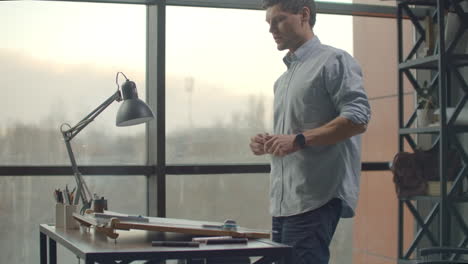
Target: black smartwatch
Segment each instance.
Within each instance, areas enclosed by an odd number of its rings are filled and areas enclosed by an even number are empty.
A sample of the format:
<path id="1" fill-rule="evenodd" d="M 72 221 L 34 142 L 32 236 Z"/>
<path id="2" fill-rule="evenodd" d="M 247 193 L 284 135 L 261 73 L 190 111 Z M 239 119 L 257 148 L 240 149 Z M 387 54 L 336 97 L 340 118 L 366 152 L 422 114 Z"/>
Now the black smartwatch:
<path id="1" fill-rule="evenodd" d="M 300 133 L 296 135 L 294 142 L 298 147 L 302 149 L 306 147 L 306 141 L 305 136 L 301 133 Z"/>

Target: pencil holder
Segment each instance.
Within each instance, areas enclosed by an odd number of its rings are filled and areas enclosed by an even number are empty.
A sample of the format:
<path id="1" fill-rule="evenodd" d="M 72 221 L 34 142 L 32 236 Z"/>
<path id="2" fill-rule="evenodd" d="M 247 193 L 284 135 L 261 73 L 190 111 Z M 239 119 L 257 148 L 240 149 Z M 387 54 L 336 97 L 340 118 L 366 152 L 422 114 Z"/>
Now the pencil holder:
<path id="1" fill-rule="evenodd" d="M 77 205 L 65 205 L 64 208 L 64 223 L 65 229 L 78 229 L 79 227 L 78 223 L 77 222 L 73 217 L 73 213 L 76 212 Z"/>
<path id="2" fill-rule="evenodd" d="M 58 228 L 63 228 L 64 226 L 64 219 L 65 213 L 64 204 L 62 203 L 56 203 L 55 210 L 55 227 Z"/>

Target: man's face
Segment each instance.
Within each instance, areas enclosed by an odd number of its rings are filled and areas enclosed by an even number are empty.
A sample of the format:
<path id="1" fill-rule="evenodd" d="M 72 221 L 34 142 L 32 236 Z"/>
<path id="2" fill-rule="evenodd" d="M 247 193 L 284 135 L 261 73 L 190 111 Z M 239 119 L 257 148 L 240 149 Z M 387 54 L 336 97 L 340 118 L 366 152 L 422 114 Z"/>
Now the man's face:
<path id="1" fill-rule="evenodd" d="M 281 3 L 270 7 L 266 11 L 266 20 L 270 27 L 269 33 L 272 33 L 274 39 L 277 44 L 278 50 L 283 50 L 288 49 L 293 52 L 298 48 L 306 41 L 305 36 L 307 28 L 311 29 L 308 25 L 304 25 L 304 22 L 309 23 L 305 19 L 302 11 L 297 14 L 295 14 L 282 10 Z"/>

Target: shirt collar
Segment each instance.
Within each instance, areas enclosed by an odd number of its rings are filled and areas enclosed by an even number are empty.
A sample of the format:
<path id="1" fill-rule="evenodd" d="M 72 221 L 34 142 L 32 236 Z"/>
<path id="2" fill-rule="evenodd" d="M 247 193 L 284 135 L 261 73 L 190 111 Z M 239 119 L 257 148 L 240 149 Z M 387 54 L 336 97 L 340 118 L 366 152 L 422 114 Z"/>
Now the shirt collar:
<path id="1" fill-rule="evenodd" d="M 286 65 L 289 68 L 291 64 L 295 61 L 302 61 L 308 58 L 309 57 L 310 51 L 318 47 L 321 43 L 317 36 L 314 35 L 314 36 L 298 48 L 294 53 L 290 52 L 287 53 L 283 59 L 283 61 Z"/>

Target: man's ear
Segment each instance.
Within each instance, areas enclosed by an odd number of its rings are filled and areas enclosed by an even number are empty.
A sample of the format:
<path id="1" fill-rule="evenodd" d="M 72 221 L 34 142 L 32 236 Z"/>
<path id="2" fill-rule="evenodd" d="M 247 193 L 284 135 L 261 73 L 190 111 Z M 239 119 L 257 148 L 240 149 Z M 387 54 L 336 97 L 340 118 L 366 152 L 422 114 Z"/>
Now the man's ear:
<path id="1" fill-rule="evenodd" d="M 307 7 L 303 7 L 301 11 L 301 21 L 307 23 L 309 23 L 310 16 L 311 14 L 311 10 Z"/>

